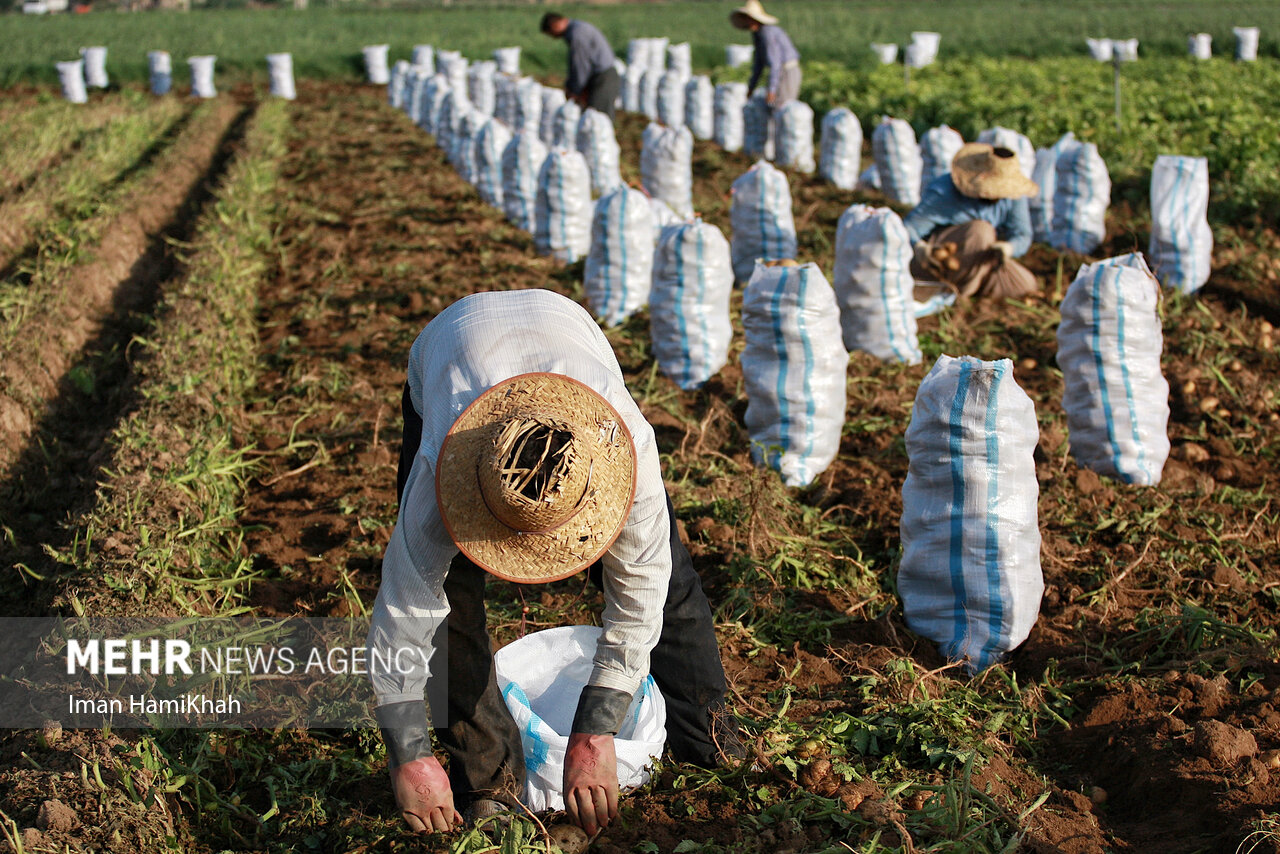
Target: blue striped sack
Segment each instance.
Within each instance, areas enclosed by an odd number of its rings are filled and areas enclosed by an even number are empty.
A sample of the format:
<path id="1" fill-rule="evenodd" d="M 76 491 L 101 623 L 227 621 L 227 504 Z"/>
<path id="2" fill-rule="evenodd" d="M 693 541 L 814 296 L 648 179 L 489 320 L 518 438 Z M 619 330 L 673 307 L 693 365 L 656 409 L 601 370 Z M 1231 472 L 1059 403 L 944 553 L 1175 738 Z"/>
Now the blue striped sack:
<path id="1" fill-rule="evenodd" d="M 1016 383 L 1010 359 L 991 361 L 942 355 L 918 388 L 905 440 L 910 465 L 902 489 L 903 509 L 900 526 L 903 548 L 897 583 L 909 629 L 936 642 L 942 654 L 975 675 L 998 661 L 1027 638 L 1037 618 L 1043 588 L 1037 506 L 1038 490 L 1033 453 L 1040 437 L 1033 402 Z"/>

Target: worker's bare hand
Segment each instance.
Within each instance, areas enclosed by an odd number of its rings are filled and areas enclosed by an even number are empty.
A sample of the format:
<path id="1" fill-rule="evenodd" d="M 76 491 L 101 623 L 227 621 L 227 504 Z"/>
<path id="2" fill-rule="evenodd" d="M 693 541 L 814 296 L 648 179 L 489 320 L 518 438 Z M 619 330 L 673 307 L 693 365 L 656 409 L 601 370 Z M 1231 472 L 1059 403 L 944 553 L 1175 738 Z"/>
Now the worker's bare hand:
<path id="1" fill-rule="evenodd" d="M 608 825 L 617 815 L 619 794 L 616 756 L 613 736 L 574 733 L 570 736 L 566 756 L 563 788 L 566 812 L 570 820 L 580 827 L 590 836 Z"/>
<path id="2" fill-rule="evenodd" d="M 418 832 L 443 831 L 462 823 L 462 816 L 455 810 L 453 796 L 446 772 L 434 756 L 416 759 L 393 769 L 391 773 L 393 791 L 402 816 L 411 830 Z"/>

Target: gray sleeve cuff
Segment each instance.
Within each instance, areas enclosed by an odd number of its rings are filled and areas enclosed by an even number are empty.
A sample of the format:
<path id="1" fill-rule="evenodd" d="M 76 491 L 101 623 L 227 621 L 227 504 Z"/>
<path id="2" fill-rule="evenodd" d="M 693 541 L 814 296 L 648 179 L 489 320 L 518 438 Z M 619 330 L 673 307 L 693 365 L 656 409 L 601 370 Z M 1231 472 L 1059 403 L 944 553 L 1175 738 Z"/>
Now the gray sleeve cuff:
<path id="1" fill-rule="evenodd" d="M 423 757 L 432 755 L 429 726 L 425 703 L 421 701 L 412 701 L 379 706 L 374 709 L 374 714 L 386 746 L 390 765 L 394 768 Z"/>
<path id="2" fill-rule="evenodd" d="M 619 690 L 600 686 L 586 686 L 581 693 L 572 726 L 572 732 L 593 735 L 617 735 L 627 711 L 632 701 L 632 695 Z"/>

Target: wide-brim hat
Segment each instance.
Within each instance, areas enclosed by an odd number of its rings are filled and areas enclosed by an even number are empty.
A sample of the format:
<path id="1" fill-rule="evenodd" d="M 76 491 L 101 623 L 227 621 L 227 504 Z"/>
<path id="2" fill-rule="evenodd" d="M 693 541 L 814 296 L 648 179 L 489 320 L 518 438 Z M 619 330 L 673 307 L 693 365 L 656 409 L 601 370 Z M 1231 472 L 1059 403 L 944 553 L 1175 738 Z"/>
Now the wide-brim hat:
<path id="1" fill-rule="evenodd" d="M 436 499 L 442 519 L 451 539 L 471 561 L 498 577 L 517 582 L 549 582 L 569 577 L 590 565 L 614 543 L 631 511 L 635 491 L 636 455 L 633 438 L 619 414 L 602 396 L 579 381 L 555 373 L 528 373 L 508 379 L 487 390 L 457 418 L 442 443 L 436 470 Z"/>
<path id="2" fill-rule="evenodd" d="M 963 145 L 953 158 L 951 166 L 952 179 L 958 191 L 966 196 L 988 200 L 1034 196 L 1039 190 L 1038 185 L 1022 172 L 1016 152 L 1010 149 L 977 142 Z"/>
<path id="3" fill-rule="evenodd" d="M 777 18 L 765 12 L 760 0 L 746 0 L 745 4 L 731 12 L 730 19 L 732 25 L 740 29 L 746 29 L 749 21 L 754 21 L 764 25 L 773 25 L 779 23 Z"/>

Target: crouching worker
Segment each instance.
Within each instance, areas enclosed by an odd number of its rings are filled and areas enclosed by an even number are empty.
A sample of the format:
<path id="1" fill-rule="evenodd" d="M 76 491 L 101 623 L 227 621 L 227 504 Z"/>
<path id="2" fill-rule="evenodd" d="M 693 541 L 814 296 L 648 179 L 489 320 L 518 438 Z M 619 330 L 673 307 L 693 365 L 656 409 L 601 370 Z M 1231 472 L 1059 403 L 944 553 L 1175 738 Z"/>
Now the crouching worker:
<path id="1" fill-rule="evenodd" d="M 432 679 L 447 675 L 447 698 L 432 707 L 434 731 L 449 762 L 448 775 L 432 753 L 424 694 L 428 674 L 370 671 L 377 702 L 375 714 L 387 746 L 393 788 L 402 816 L 414 830 L 442 830 L 517 806 L 526 786 L 521 737 L 499 690 L 486 624 L 484 590 L 487 574 L 518 583 L 550 582 L 585 570 L 604 591 L 603 628 L 588 685 L 580 692 L 565 760 L 563 792 L 568 817 L 590 835 L 617 816 L 618 780 L 613 739 L 643 678 L 651 672 L 666 701 L 668 749 L 673 759 L 709 767 L 743 752 L 735 727 L 722 717 L 726 684 L 707 600 L 683 543 L 663 484 L 654 433 L 625 387 L 620 367 L 605 337 L 584 308 L 544 289 L 474 294 L 458 301 L 431 321 L 412 346 L 404 398 L 404 438 L 398 481 L 401 511 L 386 554 L 369 637 L 370 653 L 406 647 L 442 651 L 430 663 Z"/>
<path id="2" fill-rule="evenodd" d="M 1015 259 L 1027 252 L 1033 239 L 1028 198 L 1037 192 L 1037 185 L 1022 173 L 1015 151 L 982 143 L 965 144 L 952 159 L 951 172 L 934 179 L 925 189 L 921 203 L 902 220 L 916 249 L 910 269 L 916 280 L 942 282 L 954 288 L 961 297 L 1018 297 L 1040 289 L 1035 276 Z"/>

